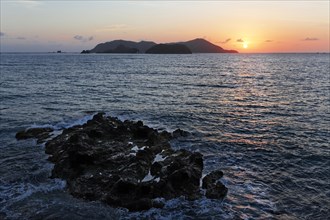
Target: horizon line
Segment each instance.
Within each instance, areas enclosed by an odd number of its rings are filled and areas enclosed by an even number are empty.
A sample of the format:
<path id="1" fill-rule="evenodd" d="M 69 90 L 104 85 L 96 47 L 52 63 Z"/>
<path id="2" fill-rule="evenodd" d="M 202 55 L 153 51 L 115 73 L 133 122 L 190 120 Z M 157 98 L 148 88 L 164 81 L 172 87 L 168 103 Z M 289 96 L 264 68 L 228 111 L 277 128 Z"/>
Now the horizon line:
<path id="1" fill-rule="evenodd" d="M 191 53 L 194 54 L 330 54 L 330 51 L 326 52 L 293 52 L 295 51 L 291 52 L 239 52 L 238 50 L 238 53 Z M 57 54 L 70 53 L 81 54 L 81 52 L 65 51 L 61 51 L 63 52 L 59 53 L 56 51 L 35 52 L 31 51 L 25 51 L 13 52 L 7 51 L 1 52 L 0 50 L 0 54 L 7 54 L 12 53 L 10 54 L 21 53 L 19 54 L 26 53 L 30 53 L 49 54 Z M 144 53 L 89 53 L 92 54 L 124 54 L 122 55 L 129 54 L 146 54 Z M 181 55 L 188 55 L 186 54 L 177 54 L 176 55 Z M 169 54 L 167 55 L 171 55 L 171 54 Z M 187 54 L 189 55 L 191 55 L 191 54 Z M 173 55 L 175 55 L 175 54 L 172 54 Z"/>

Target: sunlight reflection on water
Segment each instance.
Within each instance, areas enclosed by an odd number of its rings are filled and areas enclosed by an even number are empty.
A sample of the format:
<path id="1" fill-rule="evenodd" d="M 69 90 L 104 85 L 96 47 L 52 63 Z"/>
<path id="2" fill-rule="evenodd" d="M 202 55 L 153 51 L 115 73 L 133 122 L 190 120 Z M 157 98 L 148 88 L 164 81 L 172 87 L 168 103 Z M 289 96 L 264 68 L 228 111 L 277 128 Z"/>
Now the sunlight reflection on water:
<path id="1" fill-rule="evenodd" d="M 325 54 L 211 54 L 179 55 L 133 55 L 23 54 L 1 54 L 1 108 L 0 145 L 2 153 L 0 159 L 0 179 L 1 183 L 0 196 L 6 200 L 0 200 L 1 212 L 14 213 L 19 217 L 33 218 L 36 209 L 41 216 L 88 218 L 102 219 L 106 216 L 126 218 L 204 218 L 291 219 L 313 216 L 317 219 L 326 219 L 329 212 L 329 189 L 326 178 L 330 168 L 329 129 L 330 118 L 329 105 L 329 56 Z M 36 124 L 68 125 L 98 111 L 103 111 L 124 119 L 142 120 L 152 126 L 172 131 L 179 127 L 192 133 L 190 137 L 174 141 L 173 147 L 203 152 L 205 163 L 205 173 L 221 168 L 225 174 L 222 180 L 230 190 L 224 202 L 201 199 L 194 202 L 178 199 L 169 201 L 164 209 L 138 213 L 128 213 L 123 210 L 107 208 L 99 204 L 75 200 L 59 190 L 59 184 L 40 177 L 50 172 L 42 147 L 35 150 L 30 142 L 15 142 L 14 135 L 17 130 Z M 23 184 L 28 184 L 36 191 L 23 200 L 16 202 L 14 192 Z M 38 181 L 27 178 L 22 183 L 22 177 L 34 172 Z M 43 187 L 54 188 L 52 192 L 40 191 Z M 13 176 L 11 170 L 17 172 Z"/>

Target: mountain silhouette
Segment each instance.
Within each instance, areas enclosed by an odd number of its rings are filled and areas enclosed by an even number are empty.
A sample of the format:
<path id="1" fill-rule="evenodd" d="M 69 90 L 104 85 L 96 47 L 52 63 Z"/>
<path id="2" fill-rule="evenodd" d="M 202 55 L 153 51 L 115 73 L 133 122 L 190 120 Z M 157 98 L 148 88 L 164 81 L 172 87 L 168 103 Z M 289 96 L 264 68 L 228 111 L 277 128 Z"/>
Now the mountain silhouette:
<path id="1" fill-rule="evenodd" d="M 141 53 L 145 53 L 145 51 L 155 45 L 156 45 L 156 43 L 148 41 L 143 41 L 137 42 L 122 40 L 115 40 L 110 42 L 102 43 L 98 44 L 96 47 L 89 51 L 91 53 L 117 53 L 123 51 L 131 51 L 135 53 L 137 52 Z"/>
<path id="2" fill-rule="evenodd" d="M 182 44 L 158 44 L 154 46 L 153 46 L 145 52 L 148 54 L 190 54 L 192 53 L 190 49 L 186 46 Z"/>
<path id="3" fill-rule="evenodd" d="M 193 53 L 238 53 L 237 51 L 233 50 L 226 50 L 219 46 L 213 44 L 206 40 L 201 38 L 198 38 L 196 39 L 184 42 L 179 42 L 179 44 L 182 44 L 188 47 L 192 52 Z"/>
<path id="4" fill-rule="evenodd" d="M 146 53 L 146 51 L 156 45 L 156 43 L 151 41 L 142 41 L 138 42 L 122 40 L 116 40 L 108 42 L 97 44 L 92 50 L 85 50 L 81 53 Z M 184 42 L 179 42 L 162 44 L 158 44 L 159 45 L 180 45 L 180 49 L 176 46 L 176 49 L 164 46 L 161 46 L 155 49 L 159 52 L 165 53 L 169 53 L 169 51 L 173 51 L 175 54 L 181 51 L 185 51 L 187 50 L 181 47 L 182 45 L 187 46 L 192 53 L 239 53 L 235 50 L 227 50 L 210 42 L 206 40 L 201 38 L 196 39 Z"/>

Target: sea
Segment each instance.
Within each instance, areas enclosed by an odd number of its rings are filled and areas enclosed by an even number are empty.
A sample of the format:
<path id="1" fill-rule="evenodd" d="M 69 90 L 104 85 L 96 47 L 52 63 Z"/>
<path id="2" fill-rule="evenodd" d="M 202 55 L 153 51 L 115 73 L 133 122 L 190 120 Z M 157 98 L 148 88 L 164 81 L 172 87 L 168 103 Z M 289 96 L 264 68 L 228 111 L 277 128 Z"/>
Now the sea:
<path id="1" fill-rule="evenodd" d="M 330 54 L 200 54 L 178 55 L 49 53 L 1 53 L 0 68 L 0 219 L 164 219 L 284 219 L 330 219 Z M 121 120 L 142 120 L 146 125 L 161 130 L 173 131 L 178 128 L 189 131 L 192 135 L 171 141 L 173 149 L 184 149 L 202 153 L 204 158 L 204 175 L 219 169 L 225 173 L 220 181 L 228 187 L 228 193 L 224 200 L 214 200 L 203 197 L 194 201 L 189 201 L 182 197 L 166 201 L 164 208 L 132 213 L 123 208 L 114 208 L 96 201 L 86 201 L 72 197 L 66 190 L 66 181 L 49 178 L 54 165 L 47 160 L 44 144 L 39 144 L 33 139 L 17 141 L 14 135 L 20 130 L 33 127 L 53 127 L 59 134 L 63 129 L 86 122 L 99 112 L 117 117 Z"/>

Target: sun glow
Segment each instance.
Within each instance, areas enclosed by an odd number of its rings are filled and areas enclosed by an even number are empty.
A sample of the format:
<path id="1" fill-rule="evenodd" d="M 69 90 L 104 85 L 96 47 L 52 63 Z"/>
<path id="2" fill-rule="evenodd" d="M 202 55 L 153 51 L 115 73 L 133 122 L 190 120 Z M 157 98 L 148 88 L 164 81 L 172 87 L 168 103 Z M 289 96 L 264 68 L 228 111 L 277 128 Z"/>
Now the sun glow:
<path id="1" fill-rule="evenodd" d="M 244 43 L 243 46 L 244 49 L 247 49 L 248 48 L 248 44 L 246 43 Z"/>

